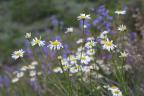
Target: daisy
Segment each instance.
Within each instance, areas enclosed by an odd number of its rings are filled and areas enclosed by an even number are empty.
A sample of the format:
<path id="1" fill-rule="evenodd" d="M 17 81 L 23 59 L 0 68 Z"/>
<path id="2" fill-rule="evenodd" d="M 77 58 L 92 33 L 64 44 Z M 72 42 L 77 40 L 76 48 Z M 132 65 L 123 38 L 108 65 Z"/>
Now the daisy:
<path id="1" fill-rule="evenodd" d="M 18 82 L 19 80 L 19 78 L 13 78 L 11 82 L 14 83 Z"/>
<path id="2" fill-rule="evenodd" d="M 121 91 L 120 91 L 118 87 L 114 86 L 110 87 L 107 89 L 110 90 L 112 94 L 112 96 L 123 96 Z"/>
<path id="3" fill-rule="evenodd" d="M 69 64 L 75 65 L 73 64 L 77 64 L 77 60 L 76 56 L 72 55 L 71 54 L 68 58 L 68 61 L 71 63 Z"/>
<path id="4" fill-rule="evenodd" d="M 116 13 L 114 14 L 122 15 L 126 14 L 126 11 L 124 10 L 118 10 L 114 12 Z"/>
<path id="5" fill-rule="evenodd" d="M 60 67 L 56 67 L 53 71 L 56 73 L 63 73 L 62 69 Z"/>
<path id="6" fill-rule="evenodd" d="M 86 51 L 86 55 L 87 54 L 91 56 L 95 54 L 95 50 L 93 49 L 89 49 Z"/>
<path id="7" fill-rule="evenodd" d="M 29 76 L 32 77 L 36 76 L 36 71 L 30 71 Z"/>
<path id="8" fill-rule="evenodd" d="M 17 59 L 21 57 L 23 57 L 24 53 L 25 52 L 21 49 L 17 51 L 15 51 L 13 52 L 12 57 L 12 58 L 16 60 Z"/>
<path id="9" fill-rule="evenodd" d="M 79 14 L 81 15 L 76 18 L 79 20 L 85 20 L 88 19 L 86 20 L 91 19 L 90 15 L 87 15 L 83 13 L 81 14 Z"/>
<path id="10" fill-rule="evenodd" d="M 79 72 L 79 69 L 81 69 L 81 66 L 77 65 L 70 68 L 70 73 L 73 74 Z"/>
<path id="11" fill-rule="evenodd" d="M 99 38 L 104 39 L 108 38 L 107 37 L 108 32 L 109 33 L 108 31 L 104 31 L 100 34 Z"/>
<path id="12" fill-rule="evenodd" d="M 73 32 L 73 28 L 71 27 L 67 28 L 67 29 L 65 33 L 72 33 Z"/>
<path id="13" fill-rule="evenodd" d="M 54 41 L 50 41 L 50 44 L 47 46 L 52 50 L 59 50 L 64 47 L 62 46 L 64 45 L 60 44 L 62 43 L 57 40 Z"/>
<path id="14" fill-rule="evenodd" d="M 120 25 L 117 30 L 121 31 L 121 32 L 126 30 L 127 29 L 125 25 Z"/>
<path id="15" fill-rule="evenodd" d="M 109 51 L 114 49 L 116 46 L 115 44 L 114 46 L 112 39 L 111 42 L 108 38 L 107 40 L 102 41 L 103 47 L 103 49 L 105 49 Z"/>
<path id="16" fill-rule="evenodd" d="M 26 33 L 25 38 L 27 38 L 27 39 L 31 38 L 31 31 L 30 33 Z"/>
<path id="17" fill-rule="evenodd" d="M 88 41 L 85 45 L 86 48 L 90 49 L 94 47 L 95 45 L 96 47 L 96 42 L 92 40 L 90 41 Z"/>
<path id="18" fill-rule="evenodd" d="M 127 57 L 128 55 L 128 53 L 124 51 L 125 52 L 120 52 L 120 56 L 118 57 Z"/>
<path id="19" fill-rule="evenodd" d="M 45 45 L 45 41 L 42 41 L 41 38 L 39 39 L 36 37 L 32 40 L 31 45 L 33 46 L 37 45 L 40 46 L 44 46 Z"/>
<path id="20" fill-rule="evenodd" d="M 20 78 L 24 76 L 24 72 L 18 72 L 16 75 L 17 78 Z"/>
<path id="21" fill-rule="evenodd" d="M 29 68 L 26 66 L 24 66 L 20 68 L 20 71 L 25 71 Z"/>
<path id="22" fill-rule="evenodd" d="M 76 56 L 78 60 L 81 60 L 79 61 L 83 64 L 89 64 L 93 59 L 93 58 L 89 56 L 84 53 L 77 53 L 77 56 Z"/>
<path id="23" fill-rule="evenodd" d="M 76 43 L 79 44 L 83 43 L 85 41 L 81 38 L 77 40 Z"/>

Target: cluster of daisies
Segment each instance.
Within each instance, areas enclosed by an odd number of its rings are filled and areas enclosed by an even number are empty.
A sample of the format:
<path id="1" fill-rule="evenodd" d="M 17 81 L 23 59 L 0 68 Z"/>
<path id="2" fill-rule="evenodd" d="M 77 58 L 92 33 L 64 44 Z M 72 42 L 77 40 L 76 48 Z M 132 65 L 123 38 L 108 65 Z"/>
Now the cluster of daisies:
<path id="1" fill-rule="evenodd" d="M 82 38 L 77 41 L 76 40 L 76 44 L 80 45 L 75 52 L 76 53 L 71 53 L 66 57 L 58 56 L 57 58 L 59 59 L 60 63 L 62 66 L 55 67 L 53 70 L 54 72 L 59 73 L 69 72 L 69 74 L 73 74 L 81 72 L 85 73 L 89 73 L 90 71 L 94 69 L 98 70 L 99 68 L 95 65 L 97 64 L 92 64 L 95 62 L 93 61 L 99 62 L 95 60 L 96 56 L 97 45 L 101 45 L 101 48 L 104 50 L 108 50 L 106 51 L 110 52 L 118 48 L 114 43 L 112 39 L 111 41 L 108 37 L 109 32 L 107 31 L 103 31 L 105 32 L 101 32 L 99 36 L 96 38 L 100 39 L 100 42 L 97 42 L 97 39 L 94 37 Z M 31 33 L 26 33 L 25 38 L 27 38 L 30 42 L 31 46 L 36 46 L 42 47 L 46 45 L 51 50 L 55 50 L 57 51 L 63 48 L 63 44 L 58 40 L 50 41 L 49 44 L 45 44 L 47 43 L 40 37 L 39 39 L 38 37 L 32 38 Z M 13 83 L 17 82 L 21 78 L 23 77 L 25 72 L 28 70 L 29 76 L 30 76 L 32 81 L 36 79 L 36 76 L 41 74 L 41 72 L 37 72 L 35 69 L 37 64 L 39 63 L 35 62 L 32 62 L 32 64 L 25 66 L 24 66 L 18 71 L 14 72 L 15 76 L 12 80 Z M 25 51 L 21 49 L 17 51 L 15 51 L 13 52 L 12 57 L 14 59 L 22 58 L 24 55 Z M 116 87 L 112 86 L 114 87 L 108 87 L 108 91 L 109 90 L 112 92 L 113 96 L 122 96 L 122 94 L 120 90 Z M 91 19 L 90 15 L 83 14 L 79 14 L 81 15 L 76 18 L 79 20 L 87 20 Z M 117 29 L 118 31 L 123 32 L 127 30 L 126 26 L 124 25 L 120 25 Z M 128 56 L 128 53 L 125 51 L 120 52 L 120 53 L 119 57 L 123 57 L 124 58 Z M 68 27 L 65 33 L 67 34 L 70 33 L 71 33 L 75 30 L 71 27 Z M 99 65 L 103 68 L 105 68 L 102 70 L 107 70 L 107 72 L 105 72 L 110 74 L 110 69 L 104 65 L 102 64 Z M 122 14 L 122 15 L 126 13 L 125 11 L 116 11 L 115 13 L 119 15 Z M 86 29 L 86 25 L 82 25 L 85 27 Z"/>
<path id="2" fill-rule="evenodd" d="M 16 83 L 17 82 L 26 74 L 28 74 L 28 76 L 29 76 L 31 81 L 33 81 L 37 79 L 35 78 L 43 73 L 37 71 L 36 68 L 38 64 L 38 62 L 37 61 L 33 61 L 31 64 L 23 66 L 17 71 L 15 71 L 12 73 L 16 76 L 12 79 L 12 83 Z"/>
<path id="3" fill-rule="evenodd" d="M 96 43 L 93 39 L 95 38 L 91 37 L 87 39 L 89 40 L 86 42 L 84 47 L 80 46 L 75 53 L 77 54 L 68 54 L 70 55 L 65 58 L 60 56 L 58 56 L 58 59 L 60 59 L 61 63 L 63 66 L 64 70 L 63 71 L 60 67 L 56 67 L 54 70 L 54 72 L 64 73 L 62 72 L 65 71 L 69 71 L 70 73 L 71 74 L 79 72 L 82 72 L 89 71 L 93 68 L 91 64 L 90 66 L 90 61 L 91 63 L 94 59 L 93 57 L 95 54 L 94 46 L 95 48 L 96 44 Z M 82 41 L 81 43 L 83 43 Z"/>

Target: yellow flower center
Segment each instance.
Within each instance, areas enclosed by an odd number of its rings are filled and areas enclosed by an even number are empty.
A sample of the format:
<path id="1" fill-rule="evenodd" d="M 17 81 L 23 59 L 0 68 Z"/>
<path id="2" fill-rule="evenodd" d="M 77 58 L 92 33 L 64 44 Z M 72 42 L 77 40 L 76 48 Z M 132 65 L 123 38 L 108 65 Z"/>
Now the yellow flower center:
<path id="1" fill-rule="evenodd" d="M 60 45 L 60 41 L 59 43 L 57 40 L 53 42 L 52 43 L 53 46 L 57 46 Z"/>
<path id="2" fill-rule="evenodd" d="M 119 94 L 121 92 L 119 91 L 114 91 L 115 94 Z"/>
<path id="3" fill-rule="evenodd" d="M 36 40 L 35 43 L 38 44 L 40 43 L 40 40 Z"/>
<path id="4" fill-rule="evenodd" d="M 86 19 L 86 16 L 80 16 L 81 19 Z"/>
<path id="5" fill-rule="evenodd" d="M 112 46 L 113 45 L 113 41 L 105 41 L 104 44 L 108 46 Z"/>
<path id="6" fill-rule="evenodd" d="M 16 55 L 19 56 L 22 54 L 19 52 L 17 52 Z"/>

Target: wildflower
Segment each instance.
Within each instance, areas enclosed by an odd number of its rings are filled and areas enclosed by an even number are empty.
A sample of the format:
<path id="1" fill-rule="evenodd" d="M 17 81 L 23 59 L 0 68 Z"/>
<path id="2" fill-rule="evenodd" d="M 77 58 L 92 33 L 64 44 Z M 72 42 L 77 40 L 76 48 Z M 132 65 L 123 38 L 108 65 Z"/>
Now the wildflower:
<path id="1" fill-rule="evenodd" d="M 37 45 L 40 46 L 44 46 L 45 45 L 45 41 L 42 41 L 41 38 L 39 39 L 36 37 L 32 40 L 31 45 L 33 46 Z"/>
<path id="2" fill-rule="evenodd" d="M 112 94 L 112 96 L 122 96 L 122 92 L 120 91 L 118 87 L 114 86 L 110 87 L 107 89 L 110 90 Z"/>
<path id="3" fill-rule="evenodd" d="M 107 37 L 108 31 L 105 31 L 101 33 L 99 37 L 99 38 L 104 39 L 108 38 Z"/>
<path id="4" fill-rule="evenodd" d="M 86 52 L 87 54 L 91 56 L 95 54 L 95 50 L 93 49 L 88 49 Z"/>
<path id="5" fill-rule="evenodd" d="M 87 27 L 87 25 L 83 25 L 83 28 L 86 29 Z"/>
<path id="6" fill-rule="evenodd" d="M 38 65 L 38 62 L 37 61 L 34 61 L 30 64 L 34 66 Z"/>
<path id="7" fill-rule="evenodd" d="M 35 66 L 31 64 L 32 65 L 28 65 L 28 69 L 32 70 L 35 69 Z"/>
<path id="8" fill-rule="evenodd" d="M 128 52 L 127 54 L 124 50 L 124 52 L 120 52 L 120 56 L 118 57 L 127 57 L 128 56 Z"/>
<path id="9" fill-rule="evenodd" d="M 18 72 L 16 76 L 18 77 L 16 78 L 20 78 L 24 76 L 24 73 L 22 72 Z"/>
<path id="10" fill-rule="evenodd" d="M 30 74 L 28 74 L 32 77 L 36 76 L 36 71 L 30 71 Z"/>
<path id="11" fill-rule="evenodd" d="M 60 56 L 56 57 L 60 60 L 62 59 L 62 56 Z"/>
<path id="12" fill-rule="evenodd" d="M 25 38 L 27 38 L 27 39 L 31 38 L 31 31 L 30 33 L 26 33 Z"/>
<path id="13" fill-rule="evenodd" d="M 124 10 L 118 10 L 114 12 L 116 13 L 114 14 L 122 15 L 126 14 L 126 11 Z"/>
<path id="14" fill-rule="evenodd" d="M 23 71 L 25 71 L 29 68 L 27 66 L 23 66 L 20 70 Z"/>
<path id="15" fill-rule="evenodd" d="M 13 78 L 12 81 L 12 83 L 15 83 L 19 81 L 19 78 Z"/>
<path id="16" fill-rule="evenodd" d="M 12 57 L 12 58 L 16 60 L 17 59 L 21 57 L 23 57 L 24 53 L 25 52 L 21 49 L 17 51 L 15 51 L 13 52 Z"/>
<path id="17" fill-rule="evenodd" d="M 125 25 L 120 25 L 117 30 L 121 31 L 121 32 L 126 30 L 127 29 Z"/>
<path id="18" fill-rule="evenodd" d="M 60 67 L 56 67 L 53 71 L 56 73 L 63 73 L 62 69 Z"/>
<path id="19" fill-rule="evenodd" d="M 70 55 L 68 58 L 68 60 L 70 63 L 71 64 L 77 64 L 77 59 L 74 55 Z"/>
<path id="20" fill-rule="evenodd" d="M 81 63 L 85 64 L 89 64 L 89 62 L 93 60 L 93 58 L 89 56 L 84 53 L 78 53 L 77 57 L 78 61 L 79 59 Z"/>
<path id="21" fill-rule="evenodd" d="M 67 29 L 65 33 L 72 33 L 73 32 L 73 28 L 71 27 L 67 28 Z"/>
<path id="22" fill-rule="evenodd" d="M 78 65 L 74 66 L 70 68 L 70 73 L 73 74 L 79 72 L 79 69 L 82 67 Z"/>
<path id="23" fill-rule="evenodd" d="M 87 18 L 87 20 L 92 18 L 89 16 L 91 15 L 87 15 L 82 13 L 83 14 L 79 14 L 81 15 L 77 17 L 79 21 L 80 20 L 86 20 Z"/>
<path id="24" fill-rule="evenodd" d="M 50 41 L 50 44 L 48 46 L 52 51 L 52 49 L 55 50 L 61 50 L 59 49 L 63 48 L 62 44 L 60 44 L 62 43 L 57 40 L 54 41 Z"/>
<path id="25" fill-rule="evenodd" d="M 88 41 L 85 45 L 85 47 L 90 49 L 94 47 L 95 45 L 96 47 L 96 42 L 92 40 L 90 41 Z"/>
<path id="26" fill-rule="evenodd" d="M 37 75 L 42 75 L 42 72 L 38 72 Z"/>
<path id="27" fill-rule="evenodd" d="M 81 38 L 75 42 L 78 44 L 84 43 L 82 42 L 85 41 Z"/>
<path id="28" fill-rule="evenodd" d="M 109 51 L 114 49 L 116 46 L 115 44 L 114 46 L 112 39 L 111 42 L 108 38 L 106 41 L 105 39 L 102 43 L 103 45 L 103 49 L 105 49 Z"/>

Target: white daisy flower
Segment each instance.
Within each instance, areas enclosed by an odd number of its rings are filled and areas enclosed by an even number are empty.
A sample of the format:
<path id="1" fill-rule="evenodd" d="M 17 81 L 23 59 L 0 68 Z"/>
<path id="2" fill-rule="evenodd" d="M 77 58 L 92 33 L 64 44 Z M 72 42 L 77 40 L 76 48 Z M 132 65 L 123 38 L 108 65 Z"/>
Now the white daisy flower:
<path id="1" fill-rule="evenodd" d="M 77 58 L 73 55 L 71 55 L 67 58 L 71 65 L 72 64 L 73 66 L 73 64 L 77 64 Z"/>
<path id="2" fill-rule="evenodd" d="M 65 33 L 72 33 L 73 32 L 73 28 L 71 27 L 67 28 L 67 29 Z"/>
<path id="3" fill-rule="evenodd" d="M 23 66 L 23 68 L 22 66 L 20 70 L 23 71 L 25 71 L 29 68 L 27 66 Z"/>
<path id="4" fill-rule="evenodd" d="M 31 31 L 30 33 L 26 33 L 25 38 L 27 38 L 27 39 L 31 38 Z"/>
<path id="5" fill-rule="evenodd" d="M 91 70 L 92 68 L 93 70 L 93 66 L 84 66 L 81 68 L 83 72 L 89 73 Z"/>
<path id="6" fill-rule="evenodd" d="M 120 56 L 118 57 L 127 57 L 128 55 L 128 53 L 124 51 L 125 52 L 120 52 Z"/>
<path id="7" fill-rule="evenodd" d="M 78 44 L 80 44 L 84 42 L 85 41 L 81 38 L 75 42 Z"/>
<path id="8" fill-rule="evenodd" d="M 89 64 L 93 59 L 93 58 L 89 56 L 84 53 L 79 52 L 78 54 L 77 52 L 77 56 L 76 56 L 78 60 L 80 60 L 81 63 L 85 64 Z"/>
<path id="9" fill-rule="evenodd" d="M 81 15 L 76 18 L 79 20 L 85 20 L 88 19 L 86 20 L 91 19 L 90 15 L 87 15 L 83 13 L 81 14 L 79 14 Z"/>
<path id="10" fill-rule="evenodd" d="M 126 11 L 124 10 L 118 10 L 114 12 L 116 13 L 114 14 L 122 15 L 126 14 Z"/>
<path id="11" fill-rule="evenodd" d="M 36 71 L 30 71 L 29 75 L 32 77 L 36 76 Z"/>
<path id="12" fill-rule="evenodd" d="M 34 61 L 30 64 L 34 66 L 38 65 L 38 62 L 37 61 Z"/>
<path id="13" fill-rule="evenodd" d="M 84 51 L 85 48 L 81 46 L 77 48 L 78 53 L 79 52 Z"/>
<path id="14" fill-rule="evenodd" d="M 42 72 L 37 72 L 37 75 L 42 75 Z"/>
<path id="15" fill-rule="evenodd" d="M 36 37 L 32 40 L 31 45 L 33 46 L 37 45 L 40 46 L 44 46 L 45 45 L 45 41 L 42 41 L 41 38 L 39 39 Z"/>
<path id="16" fill-rule="evenodd" d="M 18 72 L 16 75 L 17 78 L 20 78 L 24 76 L 24 72 Z"/>
<path id="17" fill-rule="evenodd" d="M 17 59 L 21 57 L 23 57 L 23 56 L 25 52 L 21 49 L 17 51 L 15 51 L 13 52 L 12 57 L 12 58 L 16 60 Z"/>
<path id="18" fill-rule="evenodd" d="M 62 43 L 57 40 L 54 41 L 50 41 L 50 44 L 47 46 L 52 50 L 59 50 L 64 47 L 62 46 L 64 45 L 60 44 Z"/>
<path id="19" fill-rule="evenodd" d="M 86 51 L 86 55 L 87 54 L 91 56 L 95 54 L 95 50 L 93 49 L 89 49 Z"/>
<path id="20" fill-rule="evenodd" d="M 70 68 L 70 73 L 73 74 L 79 72 L 79 69 L 81 69 L 81 66 L 77 65 Z"/>
<path id="21" fill-rule="evenodd" d="M 107 34 L 110 32 L 107 31 L 105 31 L 101 33 L 99 37 L 100 38 L 102 39 L 106 39 L 107 38 Z"/>
<path id="22" fill-rule="evenodd" d="M 19 78 L 13 78 L 11 82 L 14 83 L 18 82 L 19 80 Z"/>
<path id="23" fill-rule="evenodd" d="M 113 50 L 116 46 L 115 44 L 114 46 L 112 39 L 111 42 L 108 38 L 107 40 L 103 40 L 101 43 L 103 44 L 103 49 L 105 49 L 109 51 Z"/>
<path id="24" fill-rule="evenodd" d="M 126 26 L 124 25 L 120 25 L 117 30 L 122 31 L 120 32 L 127 30 Z"/>
<path id="25" fill-rule="evenodd" d="M 112 96 L 123 96 L 121 91 L 120 91 L 118 87 L 114 86 L 110 87 L 107 89 L 110 90 L 112 94 Z"/>
<path id="26" fill-rule="evenodd" d="M 32 70 L 36 68 L 35 67 L 34 65 L 28 65 L 28 69 Z"/>
<path id="27" fill-rule="evenodd" d="M 96 42 L 92 40 L 87 42 L 86 41 L 85 47 L 89 49 L 90 49 L 96 46 Z"/>
<path id="28" fill-rule="evenodd" d="M 60 67 L 56 67 L 53 71 L 56 73 L 63 73 L 62 69 Z"/>

